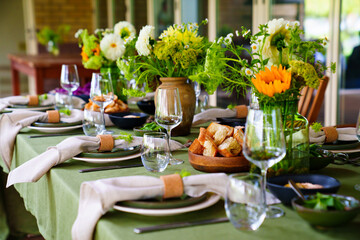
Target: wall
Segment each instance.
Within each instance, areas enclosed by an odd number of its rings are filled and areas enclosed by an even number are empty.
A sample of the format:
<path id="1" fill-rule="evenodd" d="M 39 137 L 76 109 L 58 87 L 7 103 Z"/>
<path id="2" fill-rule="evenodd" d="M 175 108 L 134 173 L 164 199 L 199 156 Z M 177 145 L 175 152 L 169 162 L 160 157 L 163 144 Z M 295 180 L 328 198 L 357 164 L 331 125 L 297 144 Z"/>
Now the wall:
<path id="1" fill-rule="evenodd" d="M 11 94 L 11 82 L 10 63 L 7 57 L 7 53 L 18 53 L 20 52 L 25 53 L 25 44 L 24 23 L 23 16 L 22 1 L 19 0 L 11 1 L 0 0 L 0 31 L 1 35 L 0 40 L 0 98 Z"/>

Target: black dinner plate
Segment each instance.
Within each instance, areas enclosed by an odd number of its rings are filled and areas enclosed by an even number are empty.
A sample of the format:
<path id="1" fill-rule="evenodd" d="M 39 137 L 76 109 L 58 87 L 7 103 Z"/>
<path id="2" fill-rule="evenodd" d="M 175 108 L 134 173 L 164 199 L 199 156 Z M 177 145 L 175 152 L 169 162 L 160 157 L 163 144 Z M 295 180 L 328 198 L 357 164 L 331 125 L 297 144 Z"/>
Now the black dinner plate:
<path id="1" fill-rule="evenodd" d="M 91 152 L 81 153 L 75 157 L 95 158 L 114 158 L 131 155 L 135 153 L 139 152 L 140 148 L 140 144 L 139 146 L 130 147 L 125 149 L 123 148 L 115 148 L 110 152 Z"/>
<path id="2" fill-rule="evenodd" d="M 67 127 L 81 125 L 82 123 L 82 121 L 70 122 L 72 123 L 64 122 L 61 121 L 57 123 L 49 123 L 39 122 L 35 122 L 31 125 L 33 126 L 38 127 Z"/>
<path id="3" fill-rule="evenodd" d="M 246 118 L 216 118 L 219 123 L 224 125 L 233 126 L 231 127 L 241 126 L 245 126 L 246 120 Z"/>
<path id="4" fill-rule="evenodd" d="M 358 141 L 337 141 L 333 143 L 327 143 L 322 145 L 322 148 L 326 150 L 340 150 L 353 149 L 358 147 L 359 145 L 360 147 L 360 142 Z"/>
<path id="5" fill-rule="evenodd" d="M 203 194 L 202 196 L 196 197 L 191 197 L 187 196 L 183 199 L 179 198 L 163 199 L 161 197 L 148 199 L 138 200 L 133 200 L 118 202 L 117 205 L 130 207 L 134 208 L 151 209 L 167 209 L 180 208 L 190 206 L 205 201 L 207 198 L 207 194 Z"/>

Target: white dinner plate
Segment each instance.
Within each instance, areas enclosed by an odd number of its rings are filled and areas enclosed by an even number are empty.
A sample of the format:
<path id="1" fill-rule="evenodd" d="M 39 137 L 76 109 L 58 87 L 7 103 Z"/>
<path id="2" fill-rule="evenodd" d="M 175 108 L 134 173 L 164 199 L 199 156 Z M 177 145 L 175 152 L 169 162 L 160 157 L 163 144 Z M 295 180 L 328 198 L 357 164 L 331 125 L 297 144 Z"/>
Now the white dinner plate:
<path id="1" fill-rule="evenodd" d="M 114 209 L 125 212 L 131 213 L 148 216 L 167 216 L 176 215 L 189 212 L 200 210 L 211 206 L 218 202 L 220 198 L 220 196 L 216 194 L 211 194 L 206 200 L 197 204 L 185 207 L 180 208 L 166 209 L 149 209 L 135 208 L 123 206 L 116 205 L 115 204 Z"/>
<path id="2" fill-rule="evenodd" d="M 83 161 L 91 163 L 109 163 L 121 161 L 137 158 L 141 156 L 141 154 L 140 152 L 131 155 L 119 157 L 113 158 L 97 158 L 79 157 L 74 157 L 71 159 Z"/>
<path id="3" fill-rule="evenodd" d="M 5 108 L 5 110 L 10 111 L 16 111 L 21 110 L 21 111 L 25 110 L 38 111 L 42 111 L 52 109 L 54 109 L 54 105 L 50 105 L 52 106 L 47 106 L 31 107 L 26 107 L 22 108 L 18 107 L 9 107 Z"/>
<path id="4" fill-rule="evenodd" d="M 75 129 L 80 128 L 82 127 L 82 123 L 81 125 L 72 126 L 62 127 L 44 127 L 28 126 L 29 129 L 37 130 L 37 131 L 45 133 L 60 133 L 70 131 Z"/>

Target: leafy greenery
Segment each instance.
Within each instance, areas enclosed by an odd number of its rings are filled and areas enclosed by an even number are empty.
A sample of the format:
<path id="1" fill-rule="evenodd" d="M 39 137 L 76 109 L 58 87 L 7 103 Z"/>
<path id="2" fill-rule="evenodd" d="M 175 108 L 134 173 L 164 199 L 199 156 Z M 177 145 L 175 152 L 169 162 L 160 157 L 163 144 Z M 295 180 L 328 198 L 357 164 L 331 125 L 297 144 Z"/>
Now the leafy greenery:
<path id="1" fill-rule="evenodd" d="M 192 174 L 190 172 L 184 169 L 182 169 L 180 173 L 176 172 L 178 174 L 183 178 L 184 177 L 190 176 Z"/>
<path id="2" fill-rule="evenodd" d="M 157 122 L 150 122 L 152 123 L 147 123 L 140 129 L 142 130 L 157 131 L 164 128 L 162 128 L 162 127 L 157 124 L 155 123 Z"/>
<path id="3" fill-rule="evenodd" d="M 38 96 L 39 104 L 41 104 L 41 102 L 47 99 L 48 99 L 48 97 L 46 93 Z"/>
<path id="4" fill-rule="evenodd" d="M 37 38 L 40 44 L 45 45 L 47 45 L 49 41 L 51 41 L 55 43 L 59 43 L 62 41 L 62 37 L 67 34 L 70 30 L 70 25 L 60 25 L 55 31 L 53 30 L 48 26 L 43 27 L 41 30 L 36 33 Z"/>
<path id="5" fill-rule="evenodd" d="M 236 105 L 237 104 L 230 104 L 226 107 L 229 109 L 234 109 Z"/>
<path id="6" fill-rule="evenodd" d="M 123 95 L 127 96 L 136 97 L 145 97 L 146 95 L 146 93 L 140 90 L 136 89 L 129 89 L 123 88 L 122 91 Z"/>
<path id="7" fill-rule="evenodd" d="M 327 195 L 317 192 L 316 196 L 313 197 L 307 200 L 305 200 L 304 205 L 304 207 L 313 209 L 318 210 L 332 210 L 330 209 L 339 210 L 343 210 L 345 209 L 345 205 L 342 203 L 341 199 L 335 196 Z"/>
<path id="8" fill-rule="evenodd" d="M 71 110 L 66 108 L 62 108 L 64 109 L 60 109 L 59 112 L 69 116 L 71 115 Z"/>
<path id="9" fill-rule="evenodd" d="M 315 123 L 312 123 L 310 127 L 315 131 L 313 132 L 317 132 L 321 131 L 322 126 L 323 127 L 321 123 L 317 122 L 313 122 Z"/>
<path id="10" fill-rule="evenodd" d="M 119 135 L 114 139 L 116 140 L 120 139 L 124 140 L 129 143 L 131 143 L 133 141 L 133 137 L 130 133 L 124 132 L 119 132 Z"/>

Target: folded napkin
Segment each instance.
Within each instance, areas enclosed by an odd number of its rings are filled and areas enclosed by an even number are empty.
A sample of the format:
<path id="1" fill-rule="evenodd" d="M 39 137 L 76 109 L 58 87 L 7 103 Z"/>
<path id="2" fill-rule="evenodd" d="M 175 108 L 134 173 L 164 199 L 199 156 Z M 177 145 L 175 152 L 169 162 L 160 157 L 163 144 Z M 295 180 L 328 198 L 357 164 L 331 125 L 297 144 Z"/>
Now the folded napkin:
<path id="1" fill-rule="evenodd" d="M 216 118 L 233 118 L 237 117 L 238 118 L 242 118 L 246 117 L 248 112 L 248 108 L 244 105 L 240 105 L 238 106 L 237 106 L 233 109 L 225 109 L 215 108 L 209 109 L 203 112 L 199 113 L 194 116 L 192 125 L 194 126 L 207 122 L 212 121 L 216 121 Z"/>
<path id="2" fill-rule="evenodd" d="M 7 107 L 14 105 L 26 105 L 29 103 L 29 99 L 25 96 L 11 96 L 9 97 L 1 98 L 0 101 L 0 111 L 1 111 Z M 47 99 L 42 100 L 39 106 L 55 105 L 55 95 L 47 94 Z M 74 96 L 73 96 L 72 100 L 74 108 L 78 108 L 78 109 L 82 108 L 82 107 L 85 102 L 84 100 L 78 97 Z"/>
<path id="3" fill-rule="evenodd" d="M 80 136 L 76 136 L 74 137 L 70 137 L 64 140 L 60 143 L 55 146 L 52 146 L 47 149 L 47 151 L 34 158 L 30 160 L 13 170 L 9 173 L 7 183 L 7 187 L 8 187 L 16 183 L 27 182 L 35 182 L 48 172 L 53 166 L 60 164 L 83 152 L 88 152 L 97 150 L 100 146 L 100 140 L 98 137 Z M 114 147 L 120 148 L 118 147 L 124 148 L 141 145 L 142 141 L 142 137 L 133 137 L 133 141 L 130 143 L 120 139 L 114 141 Z M 184 147 L 181 143 L 171 140 L 171 149 L 174 150 L 179 149 Z"/>
<path id="4" fill-rule="evenodd" d="M 162 180 L 156 177 L 144 176 L 131 176 L 127 177 L 121 177 L 97 180 L 95 181 L 83 182 L 80 189 L 80 196 L 78 214 L 72 228 L 72 240 L 88 240 L 92 239 L 94 229 L 100 217 L 113 207 L 117 201 L 133 200 L 150 198 L 164 195 L 164 184 Z M 183 178 L 184 193 L 192 197 L 200 196 L 207 192 L 213 192 L 225 197 L 225 192 L 228 179 L 227 175 L 223 173 L 219 173 L 215 174 L 206 174 L 190 176 Z"/>
<path id="5" fill-rule="evenodd" d="M 320 132 L 315 132 L 311 127 L 309 130 L 309 139 L 310 143 L 313 143 L 322 144 L 326 142 L 332 142 L 336 140 L 343 141 L 356 141 L 358 140 L 356 136 L 356 129 L 351 127 L 345 128 L 325 127 L 327 128 L 323 128 Z M 333 131 L 328 131 L 331 130 Z"/>
<path id="6" fill-rule="evenodd" d="M 10 169 L 13 152 L 16 136 L 21 129 L 30 125 L 35 122 L 48 122 L 48 114 L 44 112 L 40 112 L 23 110 L 14 112 L 0 115 L 0 150 L 1 156 L 5 163 L 9 170 Z M 83 120 L 83 113 L 81 110 L 73 109 L 70 116 L 60 113 L 60 120 L 64 122 L 75 122 Z"/>

